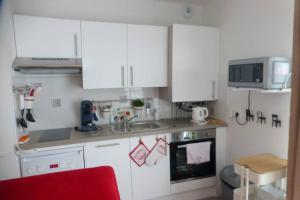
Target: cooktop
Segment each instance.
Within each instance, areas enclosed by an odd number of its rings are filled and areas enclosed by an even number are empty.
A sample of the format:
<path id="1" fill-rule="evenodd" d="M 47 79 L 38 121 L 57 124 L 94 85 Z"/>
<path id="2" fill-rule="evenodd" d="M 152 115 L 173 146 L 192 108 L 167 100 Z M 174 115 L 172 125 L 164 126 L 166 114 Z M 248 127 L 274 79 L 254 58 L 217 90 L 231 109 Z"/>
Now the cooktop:
<path id="1" fill-rule="evenodd" d="M 61 140 L 70 139 L 71 132 L 71 128 L 65 128 L 63 129 L 57 129 L 45 130 L 40 137 L 38 141 L 39 142 L 45 142 Z"/>

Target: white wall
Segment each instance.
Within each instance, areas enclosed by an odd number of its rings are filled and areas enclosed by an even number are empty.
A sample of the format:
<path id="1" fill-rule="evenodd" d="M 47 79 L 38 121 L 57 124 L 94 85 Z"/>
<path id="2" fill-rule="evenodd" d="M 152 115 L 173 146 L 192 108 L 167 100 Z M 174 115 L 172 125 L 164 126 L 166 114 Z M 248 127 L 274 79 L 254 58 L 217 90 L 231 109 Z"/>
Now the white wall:
<path id="1" fill-rule="evenodd" d="M 15 120 L 12 93 L 12 86 L 11 73 L 10 68 L 15 55 L 13 34 L 12 15 L 10 6 L 8 0 L 2 0 L 0 3 L 0 69 L 0 75 L 1 73 L 0 84 L 1 101 L 0 106 L 0 122 L 1 126 L 0 135 L 0 179 L 3 179 L 17 177 L 19 176 L 19 167 L 18 160 L 15 154 L 14 147 L 16 140 L 16 135 Z"/>
<path id="2" fill-rule="evenodd" d="M 236 111 L 244 111 L 247 106 L 247 92 L 233 92 L 227 88 L 228 65 L 228 61 L 232 59 L 236 59 L 263 56 L 292 56 L 292 50 L 293 2 L 293 0 L 248 0 L 244 1 L 236 0 L 223 0 L 220 7 L 221 11 L 220 21 L 221 27 L 221 55 L 219 100 L 215 111 L 217 116 L 228 121 L 228 160 L 232 162 L 240 157 L 265 152 L 270 152 L 282 157 L 287 157 L 288 145 L 288 134 L 290 94 L 259 94 L 253 93 L 251 107 L 255 112 L 259 110 L 263 111 L 267 117 L 267 124 L 263 125 L 252 123 L 242 127 L 237 125 L 234 119 L 228 118 L 230 108 Z M 282 128 L 271 128 L 271 113 L 278 114 L 283 124 Z"/>

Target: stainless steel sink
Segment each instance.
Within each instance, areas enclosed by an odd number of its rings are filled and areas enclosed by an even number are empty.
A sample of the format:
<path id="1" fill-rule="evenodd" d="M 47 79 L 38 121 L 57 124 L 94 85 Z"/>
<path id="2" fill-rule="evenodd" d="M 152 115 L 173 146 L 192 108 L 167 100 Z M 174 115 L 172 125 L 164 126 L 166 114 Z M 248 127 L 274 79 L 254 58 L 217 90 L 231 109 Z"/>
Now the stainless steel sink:
<path id="1" fill-rule="evenodd" d="M 160 125 L 156 124 L 158 123 L 152 122 L 133 122 L 135 123 L 131 123 L 129 127 L 131 131 L 132 130 L 134 131 L 147 130 L 153 130 L 161 128 Z"/>
<path id="2" fill-rule="evenodd" d="M 125 133 L 128 132 L 128 133 L 133 132 L 146 131 L 160 129 L 161 127 L 158 123 L 149 121 L 145 122 L 135 122 L 128 124 L 128 128 L 126 129 L 124 129 L 124 124 L 120 124 L 112 126 L 111 128 L 113 132 Z"/>

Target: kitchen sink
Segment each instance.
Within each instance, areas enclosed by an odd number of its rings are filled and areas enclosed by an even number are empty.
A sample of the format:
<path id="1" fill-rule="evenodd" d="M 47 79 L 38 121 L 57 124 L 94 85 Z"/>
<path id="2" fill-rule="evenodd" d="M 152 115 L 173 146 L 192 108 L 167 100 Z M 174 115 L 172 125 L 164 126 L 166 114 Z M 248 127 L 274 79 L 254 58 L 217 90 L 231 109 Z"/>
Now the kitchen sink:
<path id="1" fill-rule="evenodd" d="M 133 122 L 135 123 L 131 123 L 129 127 L 129 129 L 135 131 L 146 130 L 150 130 L 162 128 L 158 124 L 154 122 Z"/>
<path id="2" fill-rule="evenodd" d="M 162 128 L 159 124 L 155 122 L 148 121 L 146 122 L 137 122 L 129 123 L 127 129 L 124 129 L 124 124 L 117 124 L 112 126 L 111 128 L 113 132 L 126 133 L 144 131 L 149 131 L 158 129 Z"/>

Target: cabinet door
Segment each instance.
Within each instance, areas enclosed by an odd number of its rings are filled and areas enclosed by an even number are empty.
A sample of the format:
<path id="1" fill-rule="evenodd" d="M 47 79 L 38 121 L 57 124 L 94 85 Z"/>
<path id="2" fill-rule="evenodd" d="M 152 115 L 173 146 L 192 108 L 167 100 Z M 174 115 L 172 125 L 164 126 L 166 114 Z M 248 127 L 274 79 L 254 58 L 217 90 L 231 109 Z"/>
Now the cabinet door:
<path id="1" fill-rule="evenodd" d="M 170 194 L 170 165 L 169 148 L 168 151 L 167 156 L 163 157 L 157 165 L 152 166 L 148 166 L 144 164 L 142 167 L 138 167 L 132 160 L 131 163 L 132 184 L 133 198 L 134 200 L 138 200 L 153 199 L 159 197 L 166 196 Z M 145 136 L 141 138 L 145 145 L 150 149 L 153 147 L 156 142 L 156 135 L 152 136 Z M 130 149 L 133 150 L 139 143 L 139 137 L 130 138 Z M 169 133 L 164 135 L 159 135 L 158 137 L 166 138 L 169 142 Z"/>
<path id="2" fill-rule="evenodd" d="M 121 88 L 126 87 L 127 83 L 127 25 L 122 24 L 95 22 L 82 21 L 81 28 L 82 26 L 82 41 L 83 75 L 83 85 L 84 89 L 116 88 Z"/>
<path id="3" fill-rule="evenodd" d="M 172 98 L 173 102 L 188 101 L 200 101 L 213 100 L 217 99 L 217 83 L 219 63 L 219 31 L 217 28 L 200 26 L 180 25 L 173 25 L 172 36 L 173 34 L 172 43 Z"/>
<path id="4" fill-rule="evenodd" d="M 130 165 L 130 160 L 128 155 L 129 153 L 129 139 L 127 138 L 125 139 L 111 140 L 98 142 L 88 143 L 85 146 L 84 153 L 85 151 L 85 166 L 87 167 L 106 166 L 110 166 L 114 169 L 117 181 L 120 194 L 122 200 L 131 200 L 132 198 L 131 188 Z"/>
<path id="5" fill-rule="evenodd" d="M 15 15 L 14 17 L 15 37 L 16 41 L 17 57 L 37 57 L 68 58 L 72 58 L 81 57 L 81 47 L 80 20 L 70 20 L 50 18 L 35 17 L 27 16 Z"/>
<path id="6" fill-rule="evenodd" d="M 167 87 L 167 48 L 168 40 L 167 27 L 152 26 L 136 25 L 128 25 L 128 55 L 129 77 L 129 87 Z"/>

